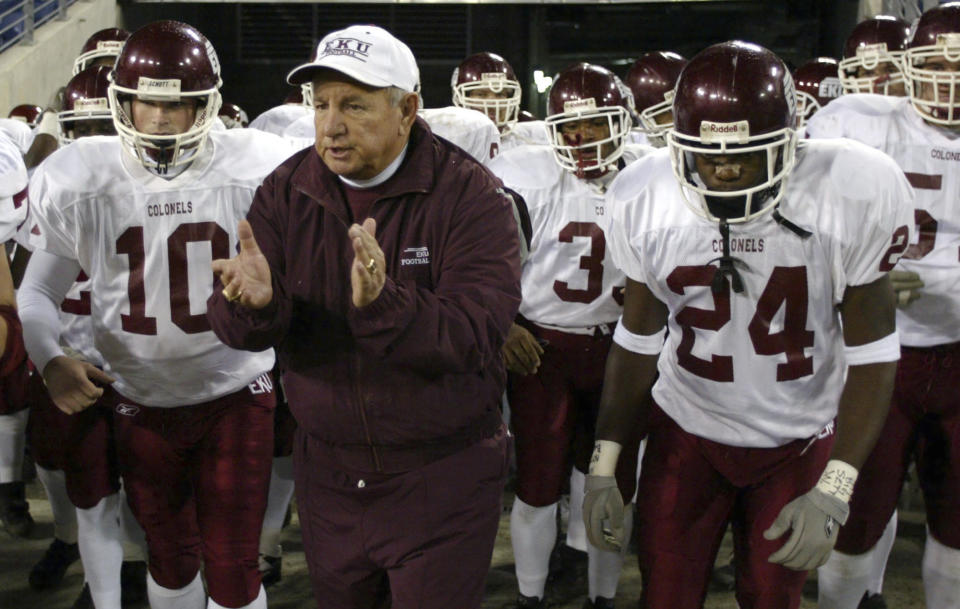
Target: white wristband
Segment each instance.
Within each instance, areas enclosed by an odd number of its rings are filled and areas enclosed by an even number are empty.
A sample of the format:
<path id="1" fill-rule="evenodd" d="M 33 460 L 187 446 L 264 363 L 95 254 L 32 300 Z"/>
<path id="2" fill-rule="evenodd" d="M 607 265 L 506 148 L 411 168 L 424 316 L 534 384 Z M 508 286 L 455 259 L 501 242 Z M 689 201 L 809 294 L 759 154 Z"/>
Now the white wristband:
<path id="1" fill-rule="evenodd" d="M 892 333 L 878 340 L 858 346 L 844 346 L 844 356 L 847 365 L 858 365 L 898 361 L 900 357 L 899 333 L 895 329 Z"/>
<path id="2" fill-rule="evenodd" d="M 666 333 L 666 327 L 664 327 L 657 333 L 650 335 L 635 334 L 624 327 L 622 315 L 617 324 L 613 337 L 613 341 L 626 350 L 643 355 L 658 355 L 662 350 Z"/>
<path id="3" fill-rule="evenodd" d="M 610 476 L 614 475 L 619 455 L 623 447 L 619 443 L 608 440 L 596 440 L 595 447 L 589 466 L 588 471 L 589 475 L 597 475 Z"/>
<path id="4" fill-rule="evenodd" d="M 818 490 L 849 503 L 858 474 L 857 469 L 845 462 L 839 460 L 831 459 L 826 466 L 816 486 Z"/>

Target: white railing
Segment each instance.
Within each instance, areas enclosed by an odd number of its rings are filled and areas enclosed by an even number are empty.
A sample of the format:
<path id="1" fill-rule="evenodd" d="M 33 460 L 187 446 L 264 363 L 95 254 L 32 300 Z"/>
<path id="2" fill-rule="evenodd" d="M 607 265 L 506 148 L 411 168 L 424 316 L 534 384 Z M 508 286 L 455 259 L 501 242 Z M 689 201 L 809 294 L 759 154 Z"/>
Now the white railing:
<path id="1" fill-rule="evenodd" d="M 0 0 L 0 52 L 19 43 L 28 45 L 33 43 L 34 30 L 45 23 L 52 20 L 66 20 L 67 6 L 73 4 L 78 0 Z"/>

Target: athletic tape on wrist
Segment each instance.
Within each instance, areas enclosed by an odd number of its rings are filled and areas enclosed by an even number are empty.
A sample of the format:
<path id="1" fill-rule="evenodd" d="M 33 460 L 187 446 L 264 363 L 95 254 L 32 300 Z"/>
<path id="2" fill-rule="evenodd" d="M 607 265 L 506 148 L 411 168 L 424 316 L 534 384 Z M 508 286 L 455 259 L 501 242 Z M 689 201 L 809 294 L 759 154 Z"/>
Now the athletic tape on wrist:
<path id="1" fill-rule="evenodd" d="M 662 350 L 666 333 L 666 327 L 662 328 L 659 332 L 651 335 L 646 335 L 636 334 L 626 329 L 621 316 L 618 322 L 613 335 L 613 341 L 626 350 L 639 354 L 646 355 L 658 355 Z"/>
<path id="2" fill-rule="evenodd" d="M 818 490 L 849 503 L 858 474 L 857 469 L 845 462 L 839 460 L 831 459 L 826 466 L 816 486 Z"/>
<path id="3" fill-rule="evenodd" d="M 847 365 L 857 365 L 898 361 L 900 357 L 900 350 L 899 335 L 896 330 L 890 334 L 876 341 L 857 346 L 844 346 L 844 354 Z"/>

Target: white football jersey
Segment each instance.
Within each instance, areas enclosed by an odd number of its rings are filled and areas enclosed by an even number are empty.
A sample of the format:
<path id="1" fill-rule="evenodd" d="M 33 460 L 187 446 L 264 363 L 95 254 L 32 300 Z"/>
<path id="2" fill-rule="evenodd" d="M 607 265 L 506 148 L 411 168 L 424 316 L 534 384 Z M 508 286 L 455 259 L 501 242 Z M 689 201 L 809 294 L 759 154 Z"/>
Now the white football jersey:
<path id="1" fill-rule="evenodd" d="M 547 145 L 550 143 L 548 130 L 544 121 L 540 120 L 536 121 L 518 122 L 511 129 L 501 135 L 500 151 L 501 153 L 514 148 L 525 145 Z"/>
<path id="2" fill-rule="evenodd" d="M 269 109 L 259 115 L 249 123 L 248 128 L 255 129 L 282 136 L 287 128 L 299 119 L 308 116 L 312 119 L 313 114 L 310 109 L 301 104 L 284 104 Z M 313 134 L 311 129 L 310 136 L 312 140 Z"/>
<path id="3" fill-rule="evenodd" d="M 421 109 L 419 114 L 428 124 L 434 134 L 455 144 L 467 152 L 480 163 L 487 164 L 501 151 L 501 140 L 499 131 L 494 123 L 483 113 L 454 106 L 448 106 L 441 108 Z"/>
<path id="4" fill-rule="evenodd" d="M 419 114 L 427 123 L 434 134 L 451 142 L 463 149 L 479 162 L 485 164 L 500 152 L 500 135 L 495 125 L 483 114 L 475 111 L 453 106 L 420 110 Z M 315 129 L 313 115 L 298 119 L 283 132 L 283 137 L 295 141 L 311 143 L 315 140 Z"/>
<path id="5" fill-rule="evenodd" d="M 4 118 L 0 118 L 0 133 L 6 134 L 17 146 L 22 154 L 26 154 L 31 146 L 35 136 L 34 130 L 24 122 L 19 120 Z"/>
<path id="6" fill-rule="evenodd" d="M 210 131 L 208 143 L 189 167 L 172 179 L 159 178 L 121 150 L 118 137 L 85 137 L 49 156 L 31 180 L 30 197 L 38 230 L 30 233 L 34 247 L 78 261 L 91 280 L 91 306 L 95 347 L 103 355 L 107 371 L 117 379 L 114 386 L 121 394 L 146 405 L 166 407 L 205 402 L 238 390 L 274 365 L 273 350 L 252 353 L 230 349 L 217 339 L 206 320 L 206 302 L 212 291 L 211 260 L 235 255 L 237 222 L 246 215 L 257 187 L 264 177 L 291 154 L 289 143 L 275 136 L 248 129 Z"/>
<path id="7" fill-rule="evenodd" d="M 816 434 L 835 418 L 844 379 L 843 342 L 838 309 L 847 287 L 867 284 L 883 276 L 905 248 L 912 223 L 912 192 L 902 173 L 888 157 L 861 144 L 846 140 L 812 141 L 800 149 L 779 210 L 783 217 L 813 234 L 804 238 L 777 222 L 772 212 L 746 223 L 730 225 L 730 251 L 744 283 L 744 291 L 735 294 L 729 284 L 717 295 L 710 288 L 724 246 L 717 224 L 697 215 L 685 203 L 672 171 L 668 149 L 660 149 L 622 171 L 609 190 L 606 205 L 611 212 L 607 238 L 614 262 L 632 279 L 646 285 L 669 310 L 667 339 L 658 361 L 659 376 L 652 391 L 657 402 L 686 432 L 732 446 L 773 447 Z"/>
<path id="8" fill-rule="evenodd" d="M 490 168 L 505 184 L 524 198 L 530 215 L 532 230 L 530 253 L 522 268 L 522 297 L 520 313 L 532 322 L 569 329 L 584 328 L 617 321 L 621 313 L 624 276 L 614 265 L 607 247 L 604 229 L 606 213 L 603 190 L 614 178 L 609 174 L 601 180 L 583 180 L 558 166 L 550 146 L 522 146 L 499 156 L 491 162 Z M 651 150 L 647 148 L 628 146 L 622 158 L 624 164 L 629 164 Z"/>
<path id="9" fill-rule="evenodd" d="M 16 143 L 0 131 L 0 244 L 12 239 L 26 219 L 28 210 L 26 189 L 28 184 L 28 178 L 22 155 Z"/>
<path id="10" fill-rule="evenodd" d="M 925 285 L 919 290 L 920 298 L 897 310 L 897 322 L 901 343 L 908 346 L 923 347 L 960 341 L 960 139 L 951 131 L 925 123 L 911 106 L 908 98 L 896 98 L 868 94 L 844 95 L 817 112 L 806 126 L 810 138 L 845 137 L 859 141 L 886 153 L 896 161 L 915 190 L 915 237 L 897 266 L 898 270 L 917 272 Z"/>

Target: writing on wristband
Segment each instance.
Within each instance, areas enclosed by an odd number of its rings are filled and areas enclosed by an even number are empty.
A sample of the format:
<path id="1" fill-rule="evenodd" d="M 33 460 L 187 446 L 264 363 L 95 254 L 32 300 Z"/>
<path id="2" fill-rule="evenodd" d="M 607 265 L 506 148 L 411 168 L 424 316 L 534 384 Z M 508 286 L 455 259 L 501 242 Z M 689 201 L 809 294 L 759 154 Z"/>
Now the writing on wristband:
<path id="1" fill-rule="evenodd" d="M 858 474 L 857 469 L 850 465 L 840 460 L 830 460 L 824 470 L 816 486 L 820 491 L 849 503 Z"/>

